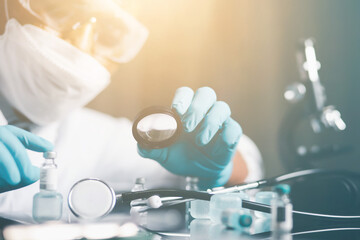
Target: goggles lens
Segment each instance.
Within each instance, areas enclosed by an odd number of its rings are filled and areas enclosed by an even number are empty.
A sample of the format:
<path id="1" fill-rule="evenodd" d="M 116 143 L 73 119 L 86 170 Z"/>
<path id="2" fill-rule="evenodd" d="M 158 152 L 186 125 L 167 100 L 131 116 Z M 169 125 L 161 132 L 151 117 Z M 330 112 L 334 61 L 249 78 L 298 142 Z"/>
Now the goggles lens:
<path id="1" fill-rule="evenodd" d="M 22 5 L 26 9 L 33 15 L 42 21 L 46 27 L 48 27 L 59 33 L 59 37 L 70 42 L 77 47 L 95 56 L 109 59 L 116 62 L 126 62 L 132 59 L 138 53 L 146 39 L 148 34 L 147 29 L 132 16 L 123 10 L 112 0 L 50 0 L 18 0 Z"/>

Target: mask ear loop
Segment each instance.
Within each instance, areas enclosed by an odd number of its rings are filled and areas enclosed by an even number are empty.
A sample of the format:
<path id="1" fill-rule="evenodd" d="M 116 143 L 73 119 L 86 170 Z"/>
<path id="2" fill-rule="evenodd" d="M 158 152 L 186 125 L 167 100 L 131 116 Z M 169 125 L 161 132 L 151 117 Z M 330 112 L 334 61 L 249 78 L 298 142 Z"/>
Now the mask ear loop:
<path id="1" fill-rule="evenodd" d="M 9 17 L 8 4 L 8 0 L 4 0 L 4 4 L 5 12 L 6 20 L 9 21 Z"/>

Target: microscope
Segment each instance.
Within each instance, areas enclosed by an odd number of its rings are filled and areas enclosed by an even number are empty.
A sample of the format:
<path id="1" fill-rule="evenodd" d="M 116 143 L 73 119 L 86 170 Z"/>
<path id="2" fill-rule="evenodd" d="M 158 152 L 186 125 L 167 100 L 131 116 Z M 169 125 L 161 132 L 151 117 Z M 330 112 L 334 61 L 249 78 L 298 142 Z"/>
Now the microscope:
<path id="1" fill-rule="evenodd" d="M 279 133 L 280 153 L 284 164 L 288 170 L 294 170 L 312 167 L 312 162 L 329 156 L 340 155 L 350 150 L 350 146 L 346 146 L 336 143 L 323 143 L 329 141 L 323 141 L 337 138 L 346 128 L 346 124 L 341 115 L 340 111 L 333 105 L 328 105 L 324 85 L 320 82 L 319 71 L 322 64 L 317 60 L 313 39 L 307 39 L 303 41 L 303 47 L 302 51 L 298 53 L 297 57 L 301 80 L 288 86 L 285 90 L 284 97 L 292 106 L 286 115 L 281 125 Z M 307 134 L 306 138 L 295 140 L 301 134 Z M 295 129 L 301 128 L 300 132 Z"/>
<path id="2" fill-rule="evenodd" d="M 347 164 L 343 160 L 345 155 L 351 152 L 353 148 L 351 145 L 344 143 L 344 133 L 347 127 L 345 122 L 342 117 L 340 111 L 333 105 L 328 104 L 324 86 L 320 80 L 319 71 L 321 67 L 321 63 L 317 60 L 313 39 L 307 39 L 302 42 L 301 51 L 297 54 L 298 65 L 300 72 L 300 81 L 290 85 L 285 89 L 284 98 L 292 105 L 287 111 L 280 126 L 279 133 L 279 152 L 282 164 L 285 166 L 287 172 L 306 169 L 320 168 L 330 170 L 343 170 Z M 327 175 L 321 175 L 299 179 L 292 183 L 292 189 L 291 198 L 296 209 L 310 212 L 348 215 L 360 213 L 360 175 L 357 173 L 350 173 Z"/>

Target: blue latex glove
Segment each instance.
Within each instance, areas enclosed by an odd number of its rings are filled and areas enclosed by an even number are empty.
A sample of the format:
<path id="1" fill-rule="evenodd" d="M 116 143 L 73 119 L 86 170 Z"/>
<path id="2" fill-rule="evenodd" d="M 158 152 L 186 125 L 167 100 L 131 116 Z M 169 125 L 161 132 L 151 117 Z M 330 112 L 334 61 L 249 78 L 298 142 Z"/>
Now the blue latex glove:
<path id="1" fill-rule="evenodd" d="M 232 159 L 236 150 L 236 147 L 242 132 L 240 125 L 230 117 L 231 112 L 229 107 L 225 102 L 217 101 L 215 91 L 208 87 L 199 88 L 195 94 L 191 88 L 183 87 L 176 90 L 172 106 L 180 116 L 182 120 L 184 130 L 176 143 L 167 148 L 159 149 L 144 149 L 138 145 L 138 152 L 143 157 L 155 160 L 172 173 L 185 176 L 193 176 L 199 178 L 199 186 L 203 189 L 213 187 L 222 186 L 227 183 L 231 175 L 233 166 Z"/>
<path id="2" fill-rule="evenodd" d="M 51 151 L 53 147 L 52 143 L 31 133 L 16 127 L 9 125 L 5 126 L 0 126 L 0 192 L 3 192 L 23 187 L 32 183 L 33 183 L 39 179 L 39 169 L 31 164 L 26 151 L 26 148 L 34 151 L 40 152 Z"/>

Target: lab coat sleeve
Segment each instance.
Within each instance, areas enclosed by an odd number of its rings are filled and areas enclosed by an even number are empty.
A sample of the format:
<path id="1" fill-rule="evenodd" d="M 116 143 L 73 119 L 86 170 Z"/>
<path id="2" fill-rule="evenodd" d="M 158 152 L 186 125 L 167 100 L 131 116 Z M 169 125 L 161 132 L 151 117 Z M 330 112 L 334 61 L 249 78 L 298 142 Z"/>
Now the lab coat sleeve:
<path id="1" fill-rule="evenodd" d="M 261 154 L 255 143 L 247 136 L 243 135 L 240 139 L 239 143 L 237 148 L 240 153 L 242 156 L 247 166 L 248 170 L 248 174 L 244 181 L 247 182 L 255 181 L 263 178 L 264 176 L 263 167 L 263 163 Z"/>

